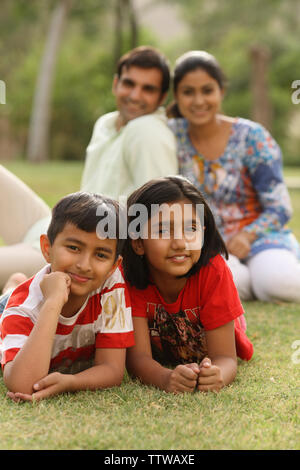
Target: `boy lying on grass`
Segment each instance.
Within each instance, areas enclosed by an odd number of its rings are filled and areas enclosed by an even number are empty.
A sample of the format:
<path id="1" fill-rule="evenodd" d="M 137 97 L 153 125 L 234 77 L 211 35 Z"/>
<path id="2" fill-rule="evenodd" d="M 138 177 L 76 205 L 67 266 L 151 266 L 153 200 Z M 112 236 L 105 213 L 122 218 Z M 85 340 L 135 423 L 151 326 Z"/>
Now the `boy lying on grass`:
<path id="1" fill-rule="evenodd" d="M 121 241 L 115 238 L 99 238 L 99 221 L 104 220 L 104 216 L 98 216 L 99 210 L 110 220 L 116 224 L 116 233 L 119 233 L 118 226 L 120 209 L 116 201 L 93 194 L 79 192 L 64 197 L 53 209 L 51 222 L 47 234 L 41 236 L 41 250 L 48 264 L 32 278 L 18 286 L 11 295 L 1 317 L 0 332 L 0 354 L 4 380 L 9 391 L 8 396 L 15 401 L 23 400 L 28 401 L 43 399 L 63 392 L 83 390 L 95 390 L 120 385 L 124 374 L 126 348 L 134 344 L 130 302 L 119 266 L 121 262 Z"/>

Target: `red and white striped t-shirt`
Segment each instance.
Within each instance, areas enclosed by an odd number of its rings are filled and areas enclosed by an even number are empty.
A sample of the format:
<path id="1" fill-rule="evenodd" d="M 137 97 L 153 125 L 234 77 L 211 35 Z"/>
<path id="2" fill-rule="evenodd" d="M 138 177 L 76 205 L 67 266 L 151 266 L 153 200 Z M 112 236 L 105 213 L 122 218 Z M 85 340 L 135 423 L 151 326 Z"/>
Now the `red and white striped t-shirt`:
<path id="1" fill-rule="evenodd" d="M 134 338 L 131 311 L 130 299 L 121 270 L 118 267 L 99 289 L 92 292 L 76 314 L 68 318 L 60 315 L 53 343 L 50 367 L 50 371 L 56 370 L 74 373 L 91 366 L 94 358 L 96 348 L 126 348 L 134 345 Z M 32 278 L 19 286 L 12 293 L 1 317 L 0 330 L 0 352 L 2 369 L 6 363 L 13 360 L 18 351 L 23 347 L 37 319 L 44 300 L 40 285 L 44 276 L 50 272 L 50 265 L 47 265 Z"/>

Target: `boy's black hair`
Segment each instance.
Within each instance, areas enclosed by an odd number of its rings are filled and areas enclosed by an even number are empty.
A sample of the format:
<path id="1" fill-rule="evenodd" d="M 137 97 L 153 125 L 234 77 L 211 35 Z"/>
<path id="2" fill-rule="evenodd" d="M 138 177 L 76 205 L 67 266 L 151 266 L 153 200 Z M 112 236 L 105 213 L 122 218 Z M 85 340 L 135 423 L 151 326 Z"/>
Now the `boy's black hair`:
<path id="1" fill-rule="evenodd" d="M 132 193 L 128 199 L 128 210 L 134 204 L 141 204 L 146 207 L 150 218 L 152 204 L 158 204 L 178 202 L 183 199 L 188 199 L 195 206 L 198 204 L 203 204 L 204 210 L 204 240 L 199 260 L 184 277 L 188 277 L 197 272 L 203 266 L 207 265 L 211 259 L 218 254 L 222 254 L 228 259 L 228 253 L 224 242 L 216 226 L 214 217 L 208 205 L 200 191 L 191 183 L 186 178 L 179 176 L 169 176 L 151 180 Z M 129 283 L 140 289 L 145 289 L 149 283 L 149 274 L 146 260 L 134 252 L 131 242 L 130 234 L 129 233 L 122 252 L 123 260 L 124 274 Z M 135 218 L 128 216 L 128 225 Z"/>
<path id="2" fill-rule="evenodd" d="M 162 76 L 161 91 L 161 96 L 168 91 L 170 84 L 170 70 L 167 58 L 158 50 L 150 46 L 140 46 L 128 52 L 121 57 L 118 62 L 117 67 L 117 74 L 119 78 L 121 77 L 123 68 L 128 68 L 132 66 L 139 67 L 145 69 L 155 68 L 161 71 Z"/>
<path id="3" fill-rule="evenodd" d="M 118 237 L 120 224 L 126 224 L 126 214 L 124 209 L 120 206 L 118 202 L 108 197 L 97 194 L 80 191 L 70 194 L 62 198 L 54 207 L 52 211 L 52 218 L 47 233 L 51 246 L 58 234 L 62 232 L 67 223 L 71 223 L 81 230 L 88 232 L 98 232 L 99 228 L 99 222 L 105 218 L 108 224 L 115 228 L 115 237 L 106 237 L 109 238 L 116 238 L 117 242 L 116 253 L 116 259 L 121 253 L 123 246 L 124 240 Z M 105 233 L 101 233 L 101 236 L 105 236 L 108 233 L 105 227 Z"/>

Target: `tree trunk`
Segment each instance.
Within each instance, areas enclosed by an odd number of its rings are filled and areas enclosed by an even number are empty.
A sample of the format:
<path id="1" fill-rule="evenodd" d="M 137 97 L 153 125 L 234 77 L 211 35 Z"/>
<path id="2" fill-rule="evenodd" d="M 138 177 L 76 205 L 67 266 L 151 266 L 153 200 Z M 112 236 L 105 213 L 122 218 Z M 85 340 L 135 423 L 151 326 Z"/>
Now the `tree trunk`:
<path id="1" fill-rule="evenodd" d="M 137 15 L 132 0 L 127 0 L 127 5 L 129 20 L 131 36 L 131 48 L 133 48 L 137 47 L 138 43 L 138 26 Z"/>
<path id="2" fill-rule="evenodd" d="M 270 55 L 269 49 L 263 46 L 257 45 L 251 47 L 250 54 L 252 65 L 252 69 L 251 86 L 253 102 L 252 105 L 252 119 L 257 122 L 258 122 L 271 131 L 272 121 L 272 107 L 268 91 L 268 80 L 267 78 Z"/>
<path id="3" fill-rule="evenodd" d="M 49 136 L 51 109 L 52 86 L 54 78 L 56 61 L 67 16 L 73 0 L 60 0 L 53 12 L 51 20 L 43 56 L 41 63 L 36 86 L 29 129 L 27 157 L 29 161 L 35 162 L 39 162 L 48 160 L 49 150 Z"/>
<path id="4" fill-rule="evenodd" d="M 130 30 L 130 44 L 131 48 L 137 47 L 138 43 L 138 24 L 137 17 L 134 6 L 132 0 L 115 0 L 115 40 L 114 55 L 115 63 L 116 65 L 123 52 L 123 39 L 124 21 L 126 18 L 126 23 L 125 28 L 128 22 Z"/>
<path id="5" fill-rule="evenodd" d="M 115 31 L 114 38 L 115 36 L 114 53 L 114 62 L 116 66 L 122 53 L 123 37 L 123 0 L 115 0 L 115 26 L 114 24 Z"/>

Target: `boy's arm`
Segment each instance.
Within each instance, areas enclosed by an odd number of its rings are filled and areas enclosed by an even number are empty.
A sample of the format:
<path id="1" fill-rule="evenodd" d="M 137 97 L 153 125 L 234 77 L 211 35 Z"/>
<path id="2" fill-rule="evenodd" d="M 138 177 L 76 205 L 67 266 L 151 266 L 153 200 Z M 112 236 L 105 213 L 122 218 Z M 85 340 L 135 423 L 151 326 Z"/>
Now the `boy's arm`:
<path id="1" fill-rule="evenodd" d="M 96 349 L 95 360 L 95 365 L 92 367 L 74 375 L 70 374 L 62 374 L 58 372 L 51 373 L 40 380 L 34 386 L 34 393 L 27 394 L 23 393 L 8 393 L 9 397 L 16 401 L 22 400 L 26 401 L 41 400 L 65 392 L 73 392 L 83 390 L 94 390 L 107 388 L 120 385 L 122 381 L 125 369 L 125 360 L 126 350 L 122 348 L 118 349 Z"/>
<path id="2" fill-rule="evenodd" d="M 25 344 L 12 361 L 8 362 L 5 366 L 3 375 L 5 384 L 11 392 L 21 392 L 27 394 L 33 393 L 33 385 L 42 377 L 48 374 L 51 356 L 53 341 L 57 326 L 59 316 L 63 306 L 68 298 L 70 279 L 66 274 L 60 272 L 56 272 L 45 276 L 41 284 L 45 300 L 43 305 L 40 311 L 36 322 Z"/>
<path id="3" fill-rule="evenodd" d="M 72 380 L 70 388 L 68 391 L 93 390 L 107 388 L 120 385 L 124 376 L 125 368 L 126 349 L 122 348 L 114 348 L 116 349 L 106 348 L 101 349 L 97 348 L 95 355 L 95 365 L 92 367 L 72 376 Z"/>
<path id="4" fill-rule="evenodd" d="M 127 350 L 126 364 L 128 372 L 137 377 L 144 383 L 149 385 L 153 385 L 163 390 L 176 393 L 185 391 L 190 392 L 194 390 L 196 383 L 198 371 L 198 367 L 196 364 L 182 365 L 177 366 L 174 370 L 164 367 L 152 358 L 151 348 L 149 334 L 148 323 L 146 318 L 140 317 L 133 317 L 134 330 L 135 334 L 135 345 Z"/>

